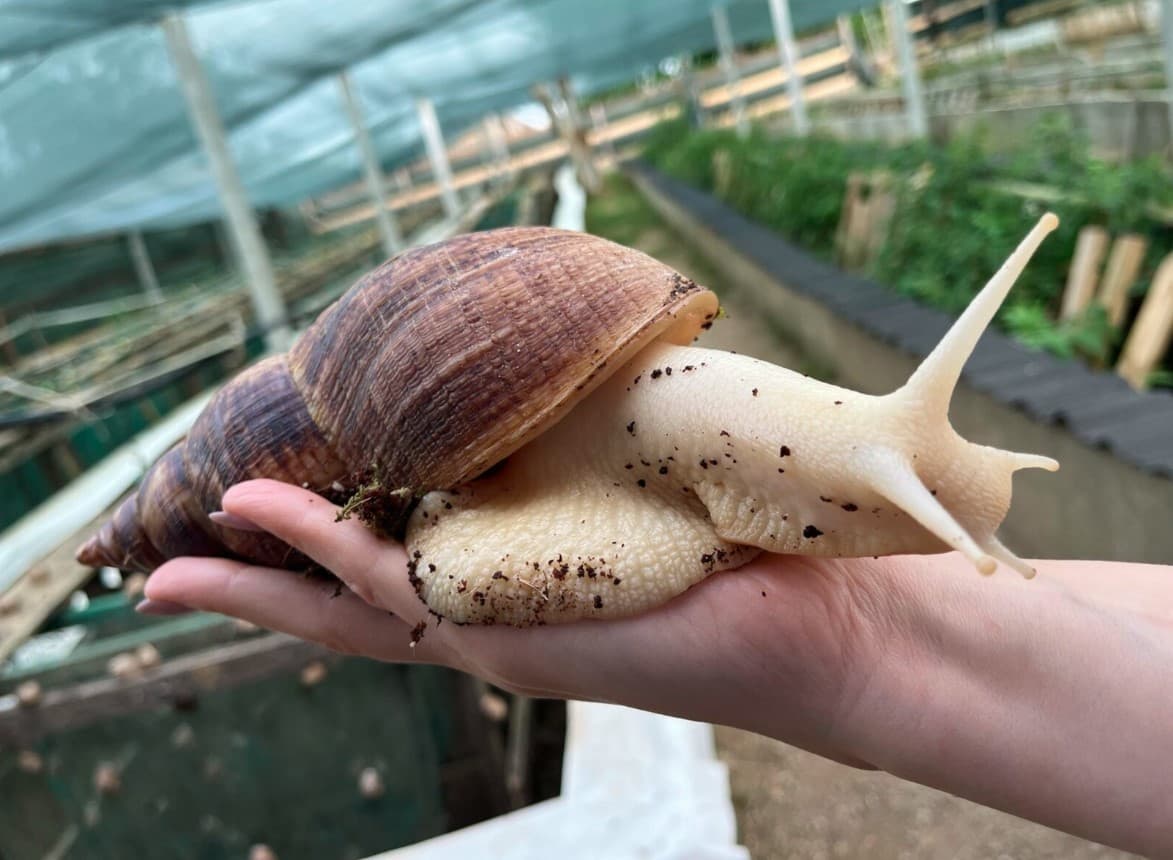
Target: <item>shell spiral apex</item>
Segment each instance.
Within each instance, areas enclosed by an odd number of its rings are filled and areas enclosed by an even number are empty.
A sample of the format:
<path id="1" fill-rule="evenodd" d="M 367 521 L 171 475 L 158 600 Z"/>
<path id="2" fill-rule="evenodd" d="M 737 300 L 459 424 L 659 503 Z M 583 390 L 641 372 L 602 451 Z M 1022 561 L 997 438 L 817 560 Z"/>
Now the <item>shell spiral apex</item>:
<path id="1" fill-rule="evenodd" d="M 136 493 L 78 554 L 83 561 L 147 570 L 178 554 L 227 555 L 293 569 L 309 563 L 272 537 L 225 528 L 209 519 L 228 486 L 251 477 L 268 477 L 304 485 L 400 526 L 412 561 L 408 572 L 422 600 L 438 615 L 460 622 L 524 625 L 627 616 L 654 608 L 718 570 L 736 567 L 763 550 L 835 557 L 961 551 L 985 574 L 1001 563 L 1030 576 L 1032 570 L 999 542 L 995 534 L 1009 508 L 1012 475 L 1017 468 L 1058 468 L 1050 458 L 998 450 L 965 441 L 948 423 L 948 406 L 963 365 L 1027 261 L 1058 221 L 1048 214 L 1037 224 L 903 387 L 885 396 L 863 395 L 740 355 L 690 345 L 717 314 L 714 294 L 641 253 L 589 235 L 546 228 L 512 228 L 471 234 L 407 253 L 370 272 L 318 318 L 286 354 L 261 361 L 221 388 L 183 442 L 153 466 Z"/>

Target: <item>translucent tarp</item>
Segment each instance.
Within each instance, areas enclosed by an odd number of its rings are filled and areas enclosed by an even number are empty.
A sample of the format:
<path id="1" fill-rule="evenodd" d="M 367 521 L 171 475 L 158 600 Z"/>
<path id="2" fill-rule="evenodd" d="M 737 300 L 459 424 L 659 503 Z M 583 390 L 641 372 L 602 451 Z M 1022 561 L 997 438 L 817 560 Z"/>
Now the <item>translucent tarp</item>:
<path id="1" fill-rule="evenodd" d="M 711 0 L 252 0 L 185 4 L 190 33 L 212 85 L 250 201 L 257 207 L 285 206 L 359 178 L 360 165 L 334 73 L 350 69 L 380 155 L 388 169 L 422 153 L 415 99 L 431 97 L 448 135 L 488 114 L 528 101 L 531 84 L 569 74 L 582 94 L 632 79 L 639 71 L 673 53 L 712 49 Z M 220 211 L 207 164 L 192 131 L 157 17 L 184 4 L 149 0 L 0 0 L 0 251 L 61 239 L 141 227 L 175 226 L 216 218 Z M 772 39 L 768 0 L 738 0 L 727 7 L 736 41 Z M 795 28 L 801 30 L 874 2 L 790 2 Z"/>

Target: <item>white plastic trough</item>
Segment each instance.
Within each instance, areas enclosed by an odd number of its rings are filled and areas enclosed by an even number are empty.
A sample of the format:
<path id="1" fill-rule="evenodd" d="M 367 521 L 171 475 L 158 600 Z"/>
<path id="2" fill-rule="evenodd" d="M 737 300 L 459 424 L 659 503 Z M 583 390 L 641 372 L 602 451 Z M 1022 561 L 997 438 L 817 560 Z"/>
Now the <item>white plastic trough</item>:
<path id="1" fill-rule="evenodd" d="M 367 860 L 467 860 L 486 857 L 495 860 L 684 860 L 750 860 L 748 851 L 736 843 L 736 824 L 725 765 L 716 759 L 711 726 L 610 705 L 571 701 L 569 707 L 561 796 L 423 842 L 377 855 Z"/>

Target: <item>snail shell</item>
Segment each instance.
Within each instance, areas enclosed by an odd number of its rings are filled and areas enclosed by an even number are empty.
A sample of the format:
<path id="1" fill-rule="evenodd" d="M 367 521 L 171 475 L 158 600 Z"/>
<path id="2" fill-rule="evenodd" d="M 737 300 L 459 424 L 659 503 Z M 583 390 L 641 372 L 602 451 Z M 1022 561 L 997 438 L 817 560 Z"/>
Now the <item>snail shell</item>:
<path id="1" fill-rule="evenodd" d="M 237 557 L 265 565 L 297 569 L 310 562 L 273 536 L 222 528 L 209 519 L 227 487 L 249 478 L 268 477 L 327 493 L 341 484 L 346 495 L 371 475 L 410 498 L 470 481 L 552 426 L 617 368 L 651 342 L 689 343 L 717 312 L 716 296 L 646 255 L 588 234 L 529 226 L 474 233 L 404 253 L 366 275 L 316 320 L 287 354 L 267 358 L 239 374 L 216 394 L 185 438 L 151 468 L 138 489 L 77 553 L 81 563 L 149 572 L 169 558 L 185 555 Z"/>

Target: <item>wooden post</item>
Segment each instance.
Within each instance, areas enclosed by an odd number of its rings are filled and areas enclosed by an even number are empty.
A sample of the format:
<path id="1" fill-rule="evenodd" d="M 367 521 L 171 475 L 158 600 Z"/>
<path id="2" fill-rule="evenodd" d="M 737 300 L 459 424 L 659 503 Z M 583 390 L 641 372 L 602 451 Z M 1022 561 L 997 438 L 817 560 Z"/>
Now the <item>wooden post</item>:
<path id="1" fill-rule="evenodd" d="M 1107 249 L 1109 237 L 1105 229 L 1095 225 L 1087 225 L 1080 230 L 1063 297 L 1059 317 L 1061 321 L 1070 320 L 1081 315 L 1093 299 L 1099 279 L 1100 269 L 1104 254 Z"/>
<path id="2" fill-rule="evenodd" d="M 1098 299 L 1099 303 L 1106 309 L 1109 321 L 1114 326 L 1121 325 L 1128 307 L 1128 294 L 1139 273 L 1147 247 L 1147 240 L 1140 235 L 1128 234 L 1117 238 L 1110 253 Z"/>
<path id="3" fill-rule="evenodd" d="M 1168 348 L 1173 334 L 1173 253 L 1164 259 L 1155 276 L 1125 343 L 1116 369 L 1117 373 L 1138 390 L 1146 387 L 1147 377 L 1161 360 Z"/>
<path id="4" fill-rule="evenodd" d="M 866 204 L 868 219 L 864 236 L 863 257 L 860 265 L 866 269 L 870 269 L 878 259 L 888 238 L 897 203 L 894 177 L 889 171 L 883 170 L 873 173 L 869 180 L 870 190 Z"/>
<path id="5" fill-rule="evenodd" d="M 733 163 L 732 154 L 726 149 L 717 149 L 712 156 L 712 165 L 714 181 L 714 193 L 720 199 L 727 199 L 732 186 L 733 174 Z"/>
<path id="6" fill-rule="evenodd" d="M 837 263 L 847 269 L 851 268 L 851 258 L 854 253 L 853 249 L 859 232 L 857 224 L 862 200 L 863 178 L 859 173 L 853 172 L 847 177 L 843 202 L 833 246 Z"/>

